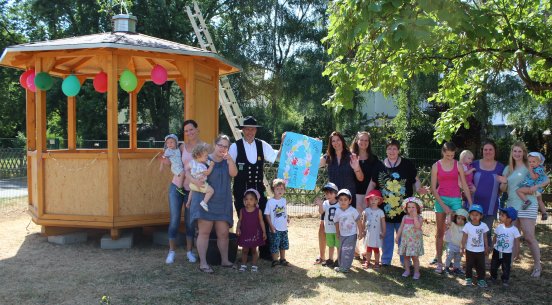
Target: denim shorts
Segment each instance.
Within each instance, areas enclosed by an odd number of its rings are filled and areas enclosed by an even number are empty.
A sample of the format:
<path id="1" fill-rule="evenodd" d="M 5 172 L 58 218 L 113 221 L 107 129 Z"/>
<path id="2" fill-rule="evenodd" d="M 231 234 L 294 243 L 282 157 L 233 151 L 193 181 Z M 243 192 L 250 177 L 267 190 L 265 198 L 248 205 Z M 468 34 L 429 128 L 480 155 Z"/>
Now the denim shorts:
<path id="1" fill-rule="evenodd" d="M 270 232 L 269 236 L 270 240 L 270 251 L 273 255 L 277 253 L 281 250 L 288 250 L 289 248 L 288 232 L 286 231 L 276 231 L 276 233 L 274 233 Z"/>

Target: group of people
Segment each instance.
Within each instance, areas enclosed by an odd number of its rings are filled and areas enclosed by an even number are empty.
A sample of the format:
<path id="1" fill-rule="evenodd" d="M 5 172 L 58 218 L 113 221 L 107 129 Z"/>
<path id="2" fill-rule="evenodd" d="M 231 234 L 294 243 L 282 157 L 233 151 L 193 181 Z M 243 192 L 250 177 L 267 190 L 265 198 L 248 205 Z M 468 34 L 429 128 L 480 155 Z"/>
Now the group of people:
<path id="1" fill-rule="evenodd" d="M 491 279 L 496 281 L 498 267 L 502 266 L 502 284 L 508 285 L 511 262 L 519 258 L 521 232 L 530 249 L 534 262 L 531 276 L 539 277 L 541 273 L 540 250 L 535 235 L 537 211 L 541 210 L 543 220 L 547 218 L 546 208 L 539 197 L 549 180 L 542 166 L 545 158 L 538 152 L 528 153 L 524 144 L 519 142 L 512 145 L 508 165 L 505 166 L 496 160 L 497 146 L 491 139 L 483 143 L 481 160 L 475 160 L 471 151 L 462 151 L 459 161 L 455 160 L 456 146 L 450 142 L 443 144 L 442 157 L 431 168 L 431 187 L 422 186 L 414 163 L 400 155 L 400 142 L 393 139 L 386 142 L 386 157 L 381 160 L 372 152 L 371 137 L 367 131 L 357 133 L 351 145 L 347 146 L 342 134 L 334 132 L 329 136 L 327 149 L 320 160 L 320 166 L 327 168 L 329 181 L 322 189 L 325 198 L 316 200 L 320 214 L 319 235 L 319 256 L 314 263 L 334 268 L 337 272 L 349 272 L 354 256 L 364 260 L 363 269 L 391 265 L 395 244 L 397 244 L 401 263 L 405 269 L 403 277 L 420 278 L 419 256 L 424 254 L 422 227 L 423 201 L 414 196 L 431 192 L 435 198 L 436 228 L 435 271 L 466 276 L 466 284 L 486 287 L 485 275 L 486 265 L 490 265 Z M 232 200 L 239 220 L 236 229 L 239 244 L 242 248 L 242 257 L 237 270 L 247 271 L 248 255 L 252 256 L 250 271 L 256 272 L 258 257 L 272 259 L 272 266 L 288 265 L 284 252 L 289 248 L 287 232 L 288 221 L 285 194 L 285 182 L 279 178 L 272 181 L 271 186 L 274 196 L 268 200 L 263 180 L 263 162 L 275 162 L 281 153 L 264 141 L 254 138 L 259 126 L 254 118 L 247 117 L 241 126 L 243 138 L 232 144 L 227 136 L 219 135 L 208 157 L 206 145 L 199 140 L 197 122 L 190 120 L 184 122 L 185 142 L 177 147 L 174 134 L 167 136 L 164 164 L 170 164 L 174 175 L 169 190 L 170 223 L 169 228 L 169 252 L 166 259 L 167 264 L 174 263 L 177 232 L 184 202 L 187 243 L 187 259 L 193 263 L 197 259 L 192 251 L 192 241 L 197 223 L 197 248 L 200 270 L 209 273 L 214 272 L 205 259 L 209 237 L 213 227 L 216 232 L 222 267 L 234 267 L 228 259 L 228 236 L 233 224 Z M 508 194 L 506 202 L 499 202 L 502 191 Z M 500 225 L 492 232 L 499 211 Z M 472 268 L 476 268 L 477 280 L 472 280 Z M 462 256 L 466 261 L 464 271 L 461 266 Z M 445 248 L 447 253 L 445 264 L 442 257 Z"/>

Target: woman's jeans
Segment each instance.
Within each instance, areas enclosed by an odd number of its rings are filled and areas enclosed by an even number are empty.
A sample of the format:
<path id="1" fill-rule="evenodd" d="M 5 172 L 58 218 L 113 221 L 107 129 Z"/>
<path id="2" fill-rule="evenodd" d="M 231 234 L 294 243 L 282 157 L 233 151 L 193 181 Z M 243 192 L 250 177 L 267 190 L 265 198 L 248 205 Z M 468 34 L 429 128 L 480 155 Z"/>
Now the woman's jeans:
<path id="1" fill-rule="evenodd" d="M 169 199 L 170 217 L 170 221 L 168 231 L 169 239 L 172 240 L 176 239 L 180 223 L 182 207 L 187 201 L 189 195 L 189 191 L 184 190 L 185 195 L 183 195 L 177 191 L 177 187 L 171 182 L 169 189 Z M 185 213 L 186 237 L 194 239 L 195 234 L 195 227 L 191 224 L 190 217 L 190 209 L 186 207 Z"/>
<path id="2" fill-rule="evenodd" d="M 381 263 L 383 264 L 390 265 L 392 260 L 395 242 L 395 232 L 399 230 L 401 223 L 394 223 L 386 222 L 386 233 L 383 240 L 382 249 Z M 400 256 L 401 265 L 403 263 L 403 256 Z M 400 238 L 399 243 L 400 245 Z"/>

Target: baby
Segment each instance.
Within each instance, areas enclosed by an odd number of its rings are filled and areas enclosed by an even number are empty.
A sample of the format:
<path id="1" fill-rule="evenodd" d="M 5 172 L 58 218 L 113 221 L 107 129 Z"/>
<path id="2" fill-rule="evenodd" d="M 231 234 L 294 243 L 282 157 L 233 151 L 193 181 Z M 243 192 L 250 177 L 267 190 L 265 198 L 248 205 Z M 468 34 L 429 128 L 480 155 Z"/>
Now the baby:
<path id="1" fill-rule="evenodd" d="M 547 219 L 547 215 L 542 198 L 543 188 L 550 182 L 543 166 L 545 160 L 544 156 L 538 152 L 530 152 L 528 155 L 529 173 L 520 185 L 516 192 L 519 197 L 523 202 L 522 209 L 525 210 L 531 205 L 531 201 L 527 199 L 527 195 L 535 194 L 537 198 L 542 214 L 543 221 Z"/>
<path id="2" fill-rule="evenodd" d="M 204 184 L 200 187 L 193 183 L 190 183 L 190 191 L 205 193 L 205 197 L 200 203 L 201 207 L 206 211 L 208 211 L 208 202 L 214 193 L 214 189 L 207 183 L 207 177 L 212 171 L 214 167 L 214 162 L 208 159 L 209 145 L 202 143 L 196 145 L 192 151 L 193 160 L 190 161 L 191 177 L 203 183 Z M 192 194 L 189 195 L 186 207 L 189 207 L 191 202 Z"/>

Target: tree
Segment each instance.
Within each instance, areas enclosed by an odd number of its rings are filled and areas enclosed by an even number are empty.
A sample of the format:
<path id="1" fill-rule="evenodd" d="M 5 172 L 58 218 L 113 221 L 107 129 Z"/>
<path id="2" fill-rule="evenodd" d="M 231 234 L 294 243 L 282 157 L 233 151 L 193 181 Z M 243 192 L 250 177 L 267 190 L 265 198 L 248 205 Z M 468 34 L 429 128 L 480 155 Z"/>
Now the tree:
<path id="1" fill-rule="evenodd" d="M 335 87 L 335 92 L 325 105 L 336 107 L 350 107 L 354 90 L 379 90 L 385 95 L 391 95 L 407 88 L 412 77 L 425 74 L 440 74 L 439 90 L 429 98 L 439 103 L 446 103 L 449 107 L 436 122 L 435 138 L 439 142 L 450 138 L 462 126 L 469 127 L 469 118 L 477 111 L 476 106 L 485 89 L 487 79 L 503 74 L 517 74 L 527 91 L 540 102 L 549 102 L 552 97 L 552 51 L 550 39 L 552 32 L 551 4 L 549 0 L 504 1 L 460 0 L 443 1 L 421 0 L 372 0 L 368 1 L 333 1 L 328 8 L 330 14 L 328 32 L 325 42 L 329 44 L 328 52 L 332 57 L 324 73 L 329 76 Z"/>

